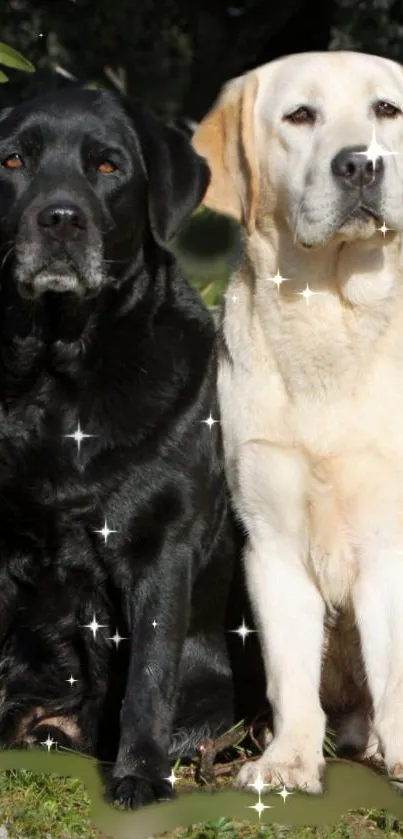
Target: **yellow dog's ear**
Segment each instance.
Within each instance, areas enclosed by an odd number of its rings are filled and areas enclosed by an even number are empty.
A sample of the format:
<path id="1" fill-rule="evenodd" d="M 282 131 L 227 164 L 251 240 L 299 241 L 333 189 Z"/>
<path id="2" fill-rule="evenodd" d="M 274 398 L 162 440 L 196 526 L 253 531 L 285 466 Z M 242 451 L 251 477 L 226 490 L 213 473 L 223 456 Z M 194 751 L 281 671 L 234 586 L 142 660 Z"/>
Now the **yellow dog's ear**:
<path id="1" fill-rule="evenodd" d="M 230 82 L 225 86 L 214 106 L 202 121 L 195 133 L 192 142 L 197 152 L 207 160 L 212 174 L 210 184 L 203 201 L 205 205 L 215 211 L 235 217 L 247 230 L 250 235 L 254 231 L 256 208 L 259 188 L 258 165 L 255 149 L 254 108 L 258 85 L 257 77 L 253 72 Z"/>

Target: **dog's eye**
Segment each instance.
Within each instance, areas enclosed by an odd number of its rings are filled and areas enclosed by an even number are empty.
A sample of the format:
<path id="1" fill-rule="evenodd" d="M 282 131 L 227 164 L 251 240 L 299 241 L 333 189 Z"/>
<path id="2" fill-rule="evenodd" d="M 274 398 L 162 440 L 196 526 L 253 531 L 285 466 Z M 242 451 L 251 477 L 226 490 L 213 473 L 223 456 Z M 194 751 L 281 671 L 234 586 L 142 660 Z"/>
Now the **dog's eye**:
<path id="1" fill-rule="evenodd" d="M 109 160 L 105 160 L 103 161 L 97 165 L 97 170 L 102 174 L 110 174 L 115 172 L 117 168 L 117 167 L 114 163 Z"/>
<path id="2" fill-rule="evenodd" d="M 402 111 L 396 106 L 386 101 L 378 101 L 373 105 L 374 112 L 376 117 L 383 118 L 393 118 L 402 113 Z"/>
<path id="3" fill-rule="evenodd" d="M 24 164 L 22 159 L 19 154 L 15 153 L 10 155 L 2 161 L 2 167 L 9 169 L 19 169 L 23 168 Z"/>
<path id="4" fill-rule="evenodd" d="M 295 110 L 289 113 L 284 116 L 284 120 L 293 124 L 308 124 L 313 125 L 316 120 L 316 112 L 312 108 L 305 106 L 300 106 Z"/>

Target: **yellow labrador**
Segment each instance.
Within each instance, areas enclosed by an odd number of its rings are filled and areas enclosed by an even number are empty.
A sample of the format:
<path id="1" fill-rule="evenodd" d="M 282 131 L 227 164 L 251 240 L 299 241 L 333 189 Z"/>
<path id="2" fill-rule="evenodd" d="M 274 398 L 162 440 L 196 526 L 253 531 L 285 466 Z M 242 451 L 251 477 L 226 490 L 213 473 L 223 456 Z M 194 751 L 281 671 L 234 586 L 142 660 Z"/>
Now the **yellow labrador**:
<path id="1" fill-rule="evenodd" d="M 249 533 L 245 559 L 248 586 L 261 636 L 267 679 L 267 694 L 274 710 L 274 738 L 260 759 L 243 767 L 237 781 L 243 787 L 258 780 L 321 792 L 326 711 L 352 720 L 366 714 L 375 750 L 378 742 L 390 774 L 401 774 L 403 763 L 403 266 L 401 250 L 403 225 L 403 71 L 392 61 L 362 54 L 342 52 L 295 55 L 277 60 L 229 83 L 193 138 L 196 149 L 207 158 L 213 173 L 205 204 L 240 220 L 244 231 L 245 249 L 242 263 L 231 278 L 223 312 L 219 386 L 228 475 L 236 507 Z"/>

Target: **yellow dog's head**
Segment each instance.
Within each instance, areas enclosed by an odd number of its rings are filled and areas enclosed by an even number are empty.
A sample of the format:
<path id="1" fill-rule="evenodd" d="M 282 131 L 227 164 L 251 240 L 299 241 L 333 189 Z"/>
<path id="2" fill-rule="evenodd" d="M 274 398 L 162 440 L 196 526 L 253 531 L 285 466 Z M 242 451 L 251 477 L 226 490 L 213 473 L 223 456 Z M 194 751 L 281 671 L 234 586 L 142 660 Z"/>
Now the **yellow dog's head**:
<path id="1" fill-rule="evenodd" d="M 290 230 L 295 242 L 306 247 L 320 246 L 332 240 L 367 240 L 383 225 L 393 230 L 403 231 L 403 75 L 401 67 L 392 61 L 374 56 L 350 52 L 298 54 L 279 59 L 228 83 L 213 108 L 200 125 L 193 139 L 194 146 L 207 160 L 212 171 L 212 181 L 204 202 L 207 206 L 237 218 L 250 233 L 270 216 L 275 217 L 276 227 Z"/>

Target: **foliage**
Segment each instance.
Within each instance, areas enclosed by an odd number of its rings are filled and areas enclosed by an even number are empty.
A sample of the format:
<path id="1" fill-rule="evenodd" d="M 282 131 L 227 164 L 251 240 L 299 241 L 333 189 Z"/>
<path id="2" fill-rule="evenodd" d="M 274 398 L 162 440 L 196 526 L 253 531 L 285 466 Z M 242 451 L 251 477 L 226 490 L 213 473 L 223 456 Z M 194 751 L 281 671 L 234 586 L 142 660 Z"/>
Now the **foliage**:
<path id="1" fill-rule="evenodd" d="M 298 9 L 305 9 L 307 21 L 313 6 L 323 0 L 285 0 L 281 3 L 269 3 L 265 0 L 144 0 L 36 0 L 35 4 L 27 0 L 9 0 L 0 5 L 0 22 L 3 41 L 18 49 L 31 60 L 38 70 L 34 78 L 28 80 L 17 74 L 9 87 L 1 92 L 4 102 L 10 101 L 17 96 L 30 96 L 44 88 L 78 80 L 116 87 L 141 98 L 167 117 L 175 117 L 183 113 L 198 120 L 210 105 L 224 81 L 253 65 L 267 44 L 276 44 L 278 32 L 283 30 Z M 304 35 L 302 31 L 300 49 L 304 49 Z M 324 35 L 323 48 L 328 43 Z"/>
<path id="2" fill-rule="evenodd" d="M 35 69 L 31 62 L 26 59 L 17 51 L 11 47 L 3 43 L 0 43 L 0 65 L 27 72 L 34 72 Z M 5 72 L 0 70 L 0 83 L 4 83 L 8 81 L 8 77 Z"/>
<path id="3" fill-rule="evenodd" d="M 0 91 L 4 104 L 20 96 L 29 96 L 43 89 L 77 80 L 118 88 L 144 100 L 169 119 L 185 114 L 197 120 L 205 113 L 224 81 L 283 52 L 317 49 L 358 49 L 387 56 L 403 62 L 403 0 L 317 0 L 285 0 L 281 3 L 269 3 L 264 0 L 122 0 L 26 0 L 10 0 L 0 5 L 0 19 L 2 40 L 25 55 L 37 68 L 37 73 L 28 77 L 18 71 L 9 75 L 13 84 Z"/>
<path id="4" fill-rule="evenodd" d="M 331 49 L 339 49 L 358 50 L 391 58 L 399 62 L 403 62 L 403 0 L 359 0 L 338 0 L 333 28 L 331 34 L 330 45 Z"/>

